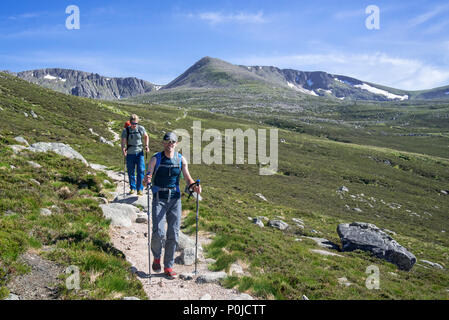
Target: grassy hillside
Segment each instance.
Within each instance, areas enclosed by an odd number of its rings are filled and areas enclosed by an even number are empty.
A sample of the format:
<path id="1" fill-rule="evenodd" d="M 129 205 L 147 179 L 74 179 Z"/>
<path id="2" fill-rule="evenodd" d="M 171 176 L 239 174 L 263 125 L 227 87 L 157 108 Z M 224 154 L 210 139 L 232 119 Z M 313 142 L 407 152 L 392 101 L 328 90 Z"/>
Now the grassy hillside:
<path id="1" fill-rule="evenodd" d="M 257 93 L 256 98 L 247 100 L 250 105 L 257 99 L 267 99 L 260 109 L 243 105 L 241 96 L 219 95 L 220 91 L 183 91 L 154 96 L 152 103 L 146 105 L 121 102 L 102 102 L 68 96 L 40 88 L 2 73 L 0 79 L 1 134 L 2 192 L 0 196 L 0 224 L 11 231 L 0 233 L 0 259 L 8 277 L 1 276 L 3 289 L 8 278 L 26 270 L 15 261 L 18 255 L 31 247 L 59 263 L 82 265 L 84 296 L 65 291 L 67 298 L 113 298 L 117 293 L 137 295 L 141 294 L 132 275 L 124 271 L 126 264 L 107 244 L 107 223 L 99 215 L 98 202 L 92 200 L 102 191 L 99 184 L 104 177 L 86 172 L 80 165 L 53 155 L 34 155 L 13 158 L 7 145 L 15 143 L 12 138 L 20 134 L 30 142 L 45 141 L 60 141 L 69 144 L 91 161 L 120 169 L 123 161 L 118 148 L 101 143 L 87 131 L 92 128 L 107 139 L 112 139 L 108 124 L 118 133 L 129 112 L 138 113 L 150 135 L 150 151 L 159 151 L 162 131 L 184 128 L 190 132 L 193 120 L 202 120 L 202 129 L 269 128 L 269 124 L 281 127 L 278 138 L 286 141 L 279 144 L 279 173 L 273 176 L 260 176 L 256 165 L 190 165 L 192 176 L 201 178 L 205 195 L 200 208 L 200 229 L 216 233 L 215 241 L 207 248 L 207 255 L 218 260 L 213 266 L 216 270 L 228 269 L 233 262 L 239 260 L 248 266 L 248 275 L 240 278 L 230 277 L 223 284 L 269 299 L 300 299 L 304 293 L 311 299 L 448 299 L 449 267 L 448 213 L 449 198 L 439 191 L 449 189 L 449 160 L 445 149 L 447 126 L 442 122 L 426 120 L 429 115 L 446 112 L 445 105 L 428 106 L 416 105 L 415 112 L 422 110 L 423 116 L 418 118 L 425 126 L 413 121 L 409 127 L 412 131 L 433 132 L 442 142 L 433 144 L 420 140 L 421 136 L 396 136 L 410 138 L 404 146 L 391 135 L 382 140 L 381 127 L 389 134 L 404 132 L 390 124 L 365 126 L 361 135 L 352 127 L 357 123 L 375 122 L 370 114 L 378 112 L 381 107 L 387 115 L 403 106 L 398 104 L 345 105 L 306 99 L 295 109 L 283 109 L 273 115 L 265 112 L 273 103 L 282 104 L 291 98 L 282 91 L 267 91 L 264 95 L 252 87 L 245 94 Z M 340 222 L 365 221 L 396 232 L 393 238 L 416 255 L 418 260 L 425 259 L 444 265 L 444 270 L 427 268 L 416 264 L 410 272 L 401 271 L 391 264 L 362 252 L 338 253 L 344 257 L 322 256 L 310 251 L 318 248 L 315 242 L 301 236 L 323 237 L 340 245 L 336 229 Z M 259 228 L 247 219 L 256 216 L 280 217 L 291 226 L 286 232 L 269 227 Z M 368 290 L 365 285 L 367 267 L 373 264 L 380 268 L 380 290 Z M 40 207 L 54 205 L 62 209 L 61 221 L 49 221 L 37 214 Z M 183 207 L 190 212 L 182 228 L 186 232 L 193 232 L 195 227 L 194 202 L 184 200 Z M 338 123 L 309 120 L 314 125 L 295 125 L 295 119 L 315 115 L 320 112 Z M 66 185 L 73 195 L 65 200 L 56 191 Z M 42 163 L 43 169 L 37 171 L 28 166 L 26 160 Z M 101 272 L 99 280 L 90 283 L 88 273 Z M 291 218 L 301 218 L 305 224 L 304 229 L 295 226 Z M 214 108 L 225 114 L 228 103 L 236 113 L 228 115 L 210 111 Z M 353 284 L 348 287 L 339 284 L 337 278 L 345 277 Z M 349 188 L 349 193 L 342 194 L 335 192 L 343 185 Z M 32 177 L 41 183 L 40 187 L 33 186 L 28 180 Z M 38 115 L 37 119 L 23 114 L 32 110 Z M 255 193 L 262 193 L 268 201 L 261 200 Z M 344 121 L 352 126 L 340 125 L 337 120 Z M 13 192 L 19 186 L 24 193 Z"/>
<path id="2" fill-rule="evenodd" d="M 197 108 L 234 117 L 250 119 L 265 124 L 342 142 L 364 144 L 381 147 L 391 147 L 399 150 L 432 155 L 449 158 L 449 128 L 447 124 L 449 117 L 449 103 L 442 101 L 412 101 L 390 102 L 344 101 L 308 96 L 287 89 L 268 87 L 258 84 L 247 84 L 237 88 L 193 89 L 164 90 L 136 97 L 131 100 L 140 103 L 164 105 L 174 105 L 186 108 Z"/>

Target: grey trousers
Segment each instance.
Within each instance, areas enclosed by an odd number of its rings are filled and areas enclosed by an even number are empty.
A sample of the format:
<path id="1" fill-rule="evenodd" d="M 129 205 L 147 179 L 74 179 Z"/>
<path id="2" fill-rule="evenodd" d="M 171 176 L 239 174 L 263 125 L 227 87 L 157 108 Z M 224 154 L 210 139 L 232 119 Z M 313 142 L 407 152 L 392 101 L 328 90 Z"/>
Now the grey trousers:
<path id="1" fill-rule="evenodd" d="M 174 257 L 178 242 L 182 208 L 181 205 L 181 198 L 168 200 L 166 199 L 160 199 L 154 194 L 152 205 L 152 221 L 153 225 L 151 243 L 151 250 L 155 259 L 160 259 L 163 245 L 165 239 L 165 250 L 163 263 L 165 268 L 172 268 L 174 263 Z M 167 232 L 165 232 L 165 225 L 167 222 Z"/>

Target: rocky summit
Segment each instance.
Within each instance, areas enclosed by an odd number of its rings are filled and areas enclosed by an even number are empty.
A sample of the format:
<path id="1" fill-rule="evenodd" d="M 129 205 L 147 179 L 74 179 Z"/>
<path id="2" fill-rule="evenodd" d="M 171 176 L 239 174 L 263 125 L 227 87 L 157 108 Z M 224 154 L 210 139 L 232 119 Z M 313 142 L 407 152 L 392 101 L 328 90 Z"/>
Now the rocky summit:
<path id="1" fill-rule="evenodd" d="M 90 98 L 108 100 L 115 100 L 135 96 L 141 94 L 148 93 L 156 89 L 155 85 L 147 81 L 135 78 L 136 77 L 119 78 L 113 77 L 109 78 L 95 73 L 91 73 L 75 70 L 55 68 L 42 69 L 25 71 L 14 74 L 18 77 L 53 90 L 72 95 Z"/>

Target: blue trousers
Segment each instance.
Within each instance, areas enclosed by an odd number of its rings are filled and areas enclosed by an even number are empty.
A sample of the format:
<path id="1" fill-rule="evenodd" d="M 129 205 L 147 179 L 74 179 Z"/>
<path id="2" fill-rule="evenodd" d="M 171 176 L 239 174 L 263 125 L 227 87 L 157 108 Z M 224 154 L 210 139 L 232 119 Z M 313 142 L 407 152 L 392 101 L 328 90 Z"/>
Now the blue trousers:
<path id="1" fill-rule="evenodd" d="M 160 199 L 154 194 L 152 205 L 152 219 L 153 225 L 151 243 L 151 248 L 154 258 L 160 259 L 165 239 L 165 248 L 163 264 L 165 268 L 173 268 L 175 252 L 178 244 L 182 208 L 181 206 L 181 198 Z M 167 222 L 167 232 L 165 232 L 165 226 Z"/>
<path id="2" fill-rule="evenodd" d="M 144 177 L 145 171 L 145 164 L 144 153 L 143 151 L 137 154 L 127 154 L 126 161 L 130 187 L 131 190 L 143 190 L 143 186 L 142 182 Z M 137 180 L 136 177 L 136 166 L 137 168 Z"/>

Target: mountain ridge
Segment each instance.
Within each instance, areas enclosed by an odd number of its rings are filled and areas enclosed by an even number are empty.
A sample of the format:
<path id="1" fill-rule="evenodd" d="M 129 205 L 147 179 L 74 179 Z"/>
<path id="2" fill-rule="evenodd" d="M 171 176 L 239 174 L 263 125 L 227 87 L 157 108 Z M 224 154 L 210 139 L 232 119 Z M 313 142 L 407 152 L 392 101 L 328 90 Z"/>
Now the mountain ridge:
<path id="1" fill-rule="evenodd" d="M 206 88 L 231 87 L 246 83 L 257 82 L 261 84 L 287 88 L 309 95 L 340 99 L 389 101 L 396 100 L 427 99 L 449 99 L 449 86 L 415 91 L 397 89 L 343 75 L 333 74 L 322 71 L 302 71 L 291 69 L 283 69 L 273 66 L 253 66 L 235 65 L 219 59 L 205 56 L 194 64 L 178 77 L 168 84 L 162 87 L 163 90 L 182 88 Z"/>
<path id="2" fill-rule="evenodd" d="M 33 83 L 64 93 L 84 97 L 107 100 L 116 100 L 148 94 L 159 90 L 186 89 L 203 88 L 201 89 L 234 88 L 246 85 L 258 85 L 262 87 L 274 87 L 292 90 L 304 95 L 344 100 L 400 101 L 409 100 L 444 100 L 449 99 L 449 85 L 425 90 L 405 90 L 393 88 L 343 75 L 333 74 L 322 71 L 303 71 L 292 69 L 283 69 L 273 66 L 252 66 L 236 65 L 217 58 L 206 56 L 196 62 L 180 75 L 166 85 L 156 85 L 148 81 L 132 77 L 121 78 L 115 77 L 107 77 L 94 73 L 69 69 L 55 68 L 38 69 L 19 72 L 6 72 Z"/>
<path id="3" fill-rule="evenodd" d="M 60 92 L 77 96 L 107 100 L 116 100 L 150 92 L 159 88 L 150 82 L 133 77 L 117 78 L 119 77 L 107 77 L 94 73 L 70 69 L 56 68 L 46 68 L 44 69 L 38 69 L 19 72 L 8 72 L 11 74 L 28 81 Z"/>

